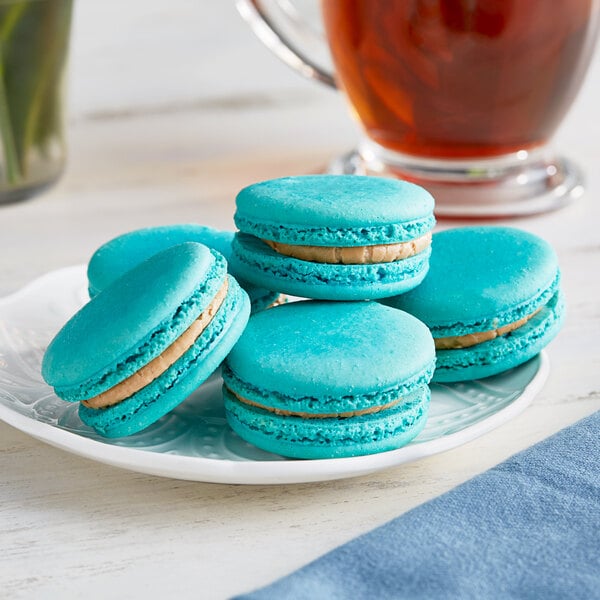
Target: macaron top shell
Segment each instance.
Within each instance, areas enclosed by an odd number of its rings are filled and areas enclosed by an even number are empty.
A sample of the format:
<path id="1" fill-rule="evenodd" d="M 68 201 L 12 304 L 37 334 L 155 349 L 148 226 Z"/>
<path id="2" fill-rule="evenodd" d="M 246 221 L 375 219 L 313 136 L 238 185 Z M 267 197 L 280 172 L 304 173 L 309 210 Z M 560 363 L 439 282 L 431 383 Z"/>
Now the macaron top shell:
<path id="1" fill-rule="evenodd" d="M 99 394 L 128 377 L 161 353 L 182 334 L 211 302 L 226 281 L 226 262 L 220 254 L 196 243 L 184 243 L 170 248 L 141 263 L 95 297 L 67 322 L 48 347 L 42 365 L 42 373 L 45 380 L 59 391 L 65 399 L 79 400 Z M 95 379 L 95 384 L 90 387 L 89 379 Z"/>
<path id="2" fill-rule="evenodd" d="M 88 276 L 90 291 L 94 294 L 102 290 L 127 271 L 155 254 L 172 246 L 187 242 L 195 242 L 203 244 L 218 251 L 228 260 L 231 253 L 231 244 L 233 237 L 233 232 L 219 231 L 212 228 L 193 224 L 177 224 L 172 225 L 144 228 L 123 234 L 111 240 L 99 248 L 92 257 L 88 265 Z"/>
<path id="3" fill-rule="evenodd" d="M 310 175 L 281 178 L 262 182 L 244 188 L 238 195 L 236 201 L 237 210 L 234 219 L 240 231 L 265 239 L 293 244 L 309 244 L 319 246 L 345 246 L 370 245 L 401 242 L 416 238 L 431 230 L 434 224 L 432 196 L 425 189 L 410 183 L 386 178 L 342 175 Z"/>
<path id="4" fill-rule="evenodd" d="M 383 300 L 384 303 L 409 312 L 427 324 L 435 337 L 459 335 L 475 331 L 488 331 L 518 320 L 529 315 L 548 301 L 557 292 L 559 281 L 558 261 L 555 252 L 545 240 L 527 232 L 511 228 L 486 226 L 453 229 L 434 234 L 429 271 L 421 285 L 403 295 Z"/>
<path id="5" fill-rule="evenodd" d="M 235 392 L 264 394 L 275 393 L 300 400 L 310 399 L 304 409 L 311 411 L 310 398 L 325 401 L 381 392 L 410 381 L 415 386 L 430 378 L 435 358 L 433 340 L 425 325 L 410 315 L 373 302 L 325 302 L 307 301 L 280 306 L 252 317 L 246 329 L 226 360 L 225 381 L 231 372 L 244 388 Z"/>

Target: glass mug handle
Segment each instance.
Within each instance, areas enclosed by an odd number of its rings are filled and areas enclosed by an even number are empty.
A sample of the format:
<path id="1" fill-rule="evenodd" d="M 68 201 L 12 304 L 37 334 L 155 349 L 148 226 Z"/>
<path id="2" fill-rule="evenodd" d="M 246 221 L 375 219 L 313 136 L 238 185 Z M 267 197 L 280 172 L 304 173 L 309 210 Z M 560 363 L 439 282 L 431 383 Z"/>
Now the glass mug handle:
<path id="1" fill-rule="evenodd" d="M 337 88 L 334 76 L 310 58 L 292 41 L 291 37 L 279 29 L 273 16 L 273 8 L 280 12 L 280 19 L 285 22 L 293 36 L 300 38 L 309 34 L 315 38 L 315 33 L 310 31 L 306 21 L 302 19 L 293 3 L 288 0 L 237 0 L 236 5 L 239 12 L 250 26 L 257 37 L 282 61 L 305 77 L 325 84 L 333 88 Z M 326 43 L 323 37 L 320 41 Z"/>

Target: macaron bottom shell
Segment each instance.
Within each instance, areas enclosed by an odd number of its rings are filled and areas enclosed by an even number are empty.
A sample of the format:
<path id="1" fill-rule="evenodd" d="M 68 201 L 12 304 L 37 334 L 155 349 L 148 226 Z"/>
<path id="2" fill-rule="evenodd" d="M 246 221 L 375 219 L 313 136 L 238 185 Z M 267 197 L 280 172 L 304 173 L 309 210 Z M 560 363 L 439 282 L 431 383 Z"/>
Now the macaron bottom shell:
<path id="1" fill-rule="evenodd" d="M 233 250 L 230 262 L 237 269 L 244 272 L 246 277 L 255 285 L 297 296 L 327 300 L 353 300 L 376 299 L 401 294 L 418 286 L 427 274 L 431 247 L 409 258 L 386 263 L 362 264 L 330 264 L 305 261 L 279 254 L 258 238 L 245 234 L 237 233 L 232 244 Z"/>
<path id="2" fill-rule="evenodd" d="M 539 353 L 558 333 L 562 325 L 565 310 L 564 297 L 560 289 L 539 312 L 524 325 L 507 334 L 467 348 L 444 350 L 436 350 L 436 368 L 432 381 L 437 382 L 454 382 L 478 379 L 495 375 L 524 363 Z"/>
<path id="3" fill-rule="evenodd" d="M 131 435 L 148 427 L 181 403 L 217 369 L 232 347 L 242 334 L 250 314 L 250 304 L 247 294 L 242 290 L 234 279 L 230 277 L 228 294 L 215 316 L 188 351 L 155 380 L 130 397 L 110 407 L 101 409 L 93 409 L 80 404 L 79 409 L 79 416 L 84 423 L 92 427 L 104 437 L 113 438 Z"/>
<path id="4" fill-rule="evenodd" d="M 224 387 L 225 408 L 227 420 L 232 429 L 243 439 L 263 450 L 291 458 L 306 459 L 323 459 L 359 456 L 393 450 L 404 446 L 416 437 L 425 426 L 430 400 L 430 389 L 425 385 L 415 390 L 397 405 L 379 412 L 344 418 L 309 418 L 281 415 L 241 402 Z"/>

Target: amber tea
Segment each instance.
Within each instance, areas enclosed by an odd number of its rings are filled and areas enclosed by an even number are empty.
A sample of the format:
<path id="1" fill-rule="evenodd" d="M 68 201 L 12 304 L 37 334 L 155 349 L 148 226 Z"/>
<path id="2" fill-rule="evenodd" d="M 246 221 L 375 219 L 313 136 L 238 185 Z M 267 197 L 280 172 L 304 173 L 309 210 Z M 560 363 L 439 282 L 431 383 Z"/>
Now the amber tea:
<path id="1" fill-rule="evenodd" d="M 369 137 L 385 148 L 414 156 L 449 158 L 465 158 L 495 156 L 541 145 L 553 134 L 578 90 L 589 58 L 586 48 L 589 43 L 593 9 L 591 0 L 369 0 L 321 0 L 325 27 L 338 78 Z"/>

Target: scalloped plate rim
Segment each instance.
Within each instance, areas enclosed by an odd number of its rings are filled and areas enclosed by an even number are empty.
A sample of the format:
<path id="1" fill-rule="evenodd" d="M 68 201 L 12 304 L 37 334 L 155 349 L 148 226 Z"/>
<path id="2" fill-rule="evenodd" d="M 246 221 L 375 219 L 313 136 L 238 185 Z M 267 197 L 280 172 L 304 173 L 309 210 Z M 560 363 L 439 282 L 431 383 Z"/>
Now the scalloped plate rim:
<path id="1" fill-rule="evenodd" d="M 10 406 L 0 403 L 0 420 L 38 440 L 81 457 L 112 466 L 145 474 L 178 479 L 204 482 L 254 485 L 304 483 L 333 480 L 361 476 L 410 462 L 458 447 L 485 434 L 517 416 L 526 408 L 541 389 L 549 373 L 549 362 L 546 352 L 541 352 L 534 360 L 538 361 L 537 371 L 518 397 L 508 405 L 484 419 L 457 432 L 428 441 L 381 453 L 355 457 L 311 460 L 261 461 L 244 460 L 238 461 L 161 453 L 106 444 L 31 418 L 14 410 Z M 70 271 L 81 271 L 84 265 L 78 265 L 55 270 L 41 276 L 14 293 L 0 299 L 0 308 L 44 285 L 47 280 Z"/>

